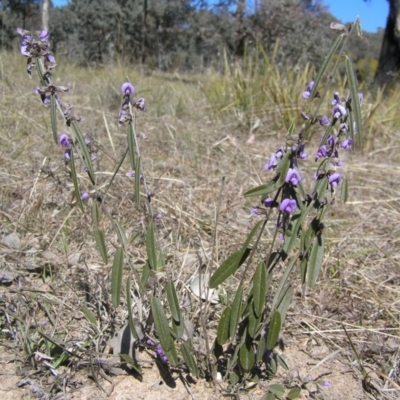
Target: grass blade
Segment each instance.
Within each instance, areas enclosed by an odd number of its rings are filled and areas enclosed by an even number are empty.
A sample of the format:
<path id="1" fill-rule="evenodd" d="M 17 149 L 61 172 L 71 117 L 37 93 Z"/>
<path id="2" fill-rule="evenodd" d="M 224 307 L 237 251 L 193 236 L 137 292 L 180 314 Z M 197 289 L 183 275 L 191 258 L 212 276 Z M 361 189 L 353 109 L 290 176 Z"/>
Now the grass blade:
<path id="1" fill-rule="evenodd" d="M 277 343 L 279 338 L 281 327 L 281 316 L 279 312 L 280 311 L 275 311 L 273 315 L 269 324 L 267 340 L 267 344 L 266 345 L 268 350 L 273 350 Z"/>
<path id="2" fill-rule="evenodd" d="M 164 311 L 163 307 L 160 301 L 157 298 L 153 297 L 151 299 L 151 308 L 155 325 L 156 331 L 162 347 L 165 353 L 166 353 L 170 350 L 172 346 L 172 342 L 167 318 Z"/>
<path id="3" fill-rule="evenodd" d="M 119 247 L 116 251 L 112 268 L 111 288 L 112 300 L 113 305 L 116 309 L 120 304 L 121 290 L 122 278 L 123 264 L 124 260 L 123 259 L 123 248 Z"/>
<path id="4" fill-rule="evenodd" d="M 150 221 L 147 228 L 146 243 L 146 249 L 149 265 L 152 270 L 155 271 L 157 270 L 157 256 L 155 244 L 154 226 L 153 221 Z"/>
<path id="5" fill-rule="evenodd" d="M 311 251 L 307 271 L 307 286 L 310 288 L 314 288 L 317 279 L 321 268 L 324 256 L 325 240 L 323 233 L 319 233 L 315 238 Z"/>
<path id="6" fill-rule="evenodd" d="M 91 312 L 87 306 L 82 306 L 80 310 L 81 310 L 87 319 L 93 326 L 97 328 L 97 323 L 96 316 Z"/>
<path id="7" fill-rule="evenodd" d="M 178 300 L 174 285 L 172 281 L 168 280 L 166 288 L 168 302 L 173 319 L 177 322 L 181 322 L 181 314 Z"/>
<path id="8" fill-rule="evenodd" d="M 70 156 L 70 161 L 71 175 L 73 182 L 75 192 L 75 196 L 77 201 L 77 203 L 82 212 L 84 212 L 84 210 L 83 203 L 81 198 L 81 194 L 79 190 L 79 186 L 77 178 L 76 170 L 75 165 L 74 151 L 75 150 L 71 149 Z"/>

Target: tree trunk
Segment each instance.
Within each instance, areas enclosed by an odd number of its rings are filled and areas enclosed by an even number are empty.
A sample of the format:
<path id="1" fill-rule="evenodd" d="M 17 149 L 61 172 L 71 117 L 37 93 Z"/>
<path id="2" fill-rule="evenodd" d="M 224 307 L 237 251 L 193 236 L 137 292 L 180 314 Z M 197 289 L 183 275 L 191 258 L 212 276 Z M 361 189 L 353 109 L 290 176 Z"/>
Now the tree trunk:
<path id="1" fill-rule="evenodd" d="M 48 30 L 49 28 L 49 0 L 43 0 L 42 5 L 42 29 L 44 30 Z"/>
<path id="2" fill-rule="evenodd" d="M 375 78 L 376 82 L 381 85 L 388 83 L 394 79 L 394 75 L 400 71 L 400 0 L 389 0 L 390 7 L 384 36 L 379 60 L 378 69 Z M 398 76 L 395 78 L 398 80 Z"/>

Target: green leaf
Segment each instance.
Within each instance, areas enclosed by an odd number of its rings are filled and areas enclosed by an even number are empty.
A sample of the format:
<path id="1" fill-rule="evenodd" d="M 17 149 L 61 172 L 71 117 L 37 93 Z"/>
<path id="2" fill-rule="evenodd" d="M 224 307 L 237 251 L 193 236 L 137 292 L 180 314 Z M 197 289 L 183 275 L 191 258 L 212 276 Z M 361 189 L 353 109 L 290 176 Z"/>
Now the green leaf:
<path id="1" fill-rule="evenodd" d="M 275 311 L 273 315 L 269 324 L 268 330 L 267 343 L 267 349 L 271 351 L 276 345 L 278 341 L 280 333 L 281 327 L 281 316 L 279 312 L 280 311 Z"/>
<path id="2" fill-rule="evenodd" d="M 236 337 L 235 336 L 236 330 L 238 326 L 240 315 L 242 300 L 243 290 L 243 286 L 240 286 L 237 291 L 232 305 L 230 321 L 229 332 L 230 332 L 229 336 L 232 338 Z"/>
<path id="3" fill-rule="evenodd" d="M 185 326 L 182 318 L 180 322 L 175 321 L 172 317 L 172 327 L 173 331 L 177 337 L 178 338 L 182 338 L 183 335 L 185 331 Z"/>
<path id="4" fill-rule="evenodd" d="M 157 256 L 155 244 L 154 226 L 153 221 L 150 221 L 147 228 L 146 243 L 146 249 L 149 265 L 152 270 L 155 271 L 157 270 Z"/>
<path id="5" fill-rule="evenodd" d="M 351 103 L 352 113 L 354 113 L 354 117 L 356 124 L 357 140 L 357 144 L 360 146 L 362 142 L 362 122 L 360 104 L 357 87 L 357 83 L 352 62 L 349 57 L 346 56 L 346 69 L 347 77 L 349 82 L 351 98 Z M 353 124 L 351 124 L 350 129 L 352 133 L 353 138 L 355 137 Z"/>
<path id="6" fill-rule="evenodd" d="M 143 287 L 145 287 L 150 276 L 151 272 L 151 271 L 150 267 L 149 262 L 146 262 L 143 268 L 141 278 L 141 283 Z"/>
<path id="7" fill-rule="evenodd" d="M 249 248 L 251 241 L 253 238 L 257 233 L 260 227 L 260 226 L 265 224 L 265 221 L 261 220 L 257 222 L 251 231 L 246 239 L 245 243 L 243 244 L 242 249 L 243 253 L 247 249 Z"/>
<path id="8" fill-rule="evenodd" d="M 265 399 L 266 400 L 276 400 L 276 398 L 274 394 L 270 392 L 271 393 L 268 393 Z"/>
<path id="9" fill-rule="evenodd" d="M 242 250 L 242 249 L 235 252 L 228 257 L 213 274 L 210 280 L 210 288 L 214 289 L 223 282 L 230 276 L 234 274 L 238 268 L 242 265 L 250 253 L 250 249 Z"/>
<path id="10" fill-rule="evenodd" d="M 171 312 L 173 318 L 176 322 L 180 322 L 181 320 L 181 314 L 178 300 L 174 285 L 172 281 L 168 280 L 166 288 L 167 296 L 168 301 Z"/>
<path id="11" fill-rule="evenodd" d="M 96 228 L 94 230 L 94 234 L 95 240 L 101 256 L 105 264 L 108 264 L 108 257 L 105 242 L 104 235 L 102 231 Z"/>
<path id="12" fill-rule="evenodd" d="M 310 95 L 310 99 L 313 99 L 317 91 L 320 82 L 329 64 L 333 58 L 335 54 L 343 40 L 344 36 L 345 35 L 341 34 L 337 38 L 329 51 L 322 64 L 314 81 L 314 85 Z"/>
<path id="13" fill-rule="evenodd" d="M 272 384 L 268 386 L 268 390 L 274 394 L 276 396 L 280 398 L 282 398 L 283 397 L 285 393 L 285 389 L 282 385 L 278 384 Z"/>
<path id="14" fill-rule="evenodd" d="M 151 308 L 153 316 L 155 326 L 157 334 L 164 352 L 166 352 L 170 350 L 172 346 L 172 342 L 169 329 L 168 321 L 161 303 L 157 298 L 153 297 L 151 299 Z"/>
<path id="15" fill-rule="evenodd" d="M 122 277 L 124 258 L 123 248 L 119 247 L 115 252 L 113 264 L 112 269 L 111 286 L 112 302 L 114 307 L 116 308 L 119 306 L 120 302 L 121 293 Z"/>
<path id="16" fill-rule="evenodd" d="M 174 342 L 171 339 L 171 346 L 169 350 L 167 351 L 164 350 L 167 357 L 171 365 L 175 367 L 176 366 L 177 366 L 179 362 Z"/>
<path id="17" fill-rule="evenodd" d="M 278 363 L 283 369 L 288 370 L 289 370 L 289 367 L 284 359 L 278 354 L 276 354 L 276 358 Z"/>
<path id="18" fill-rule="evenodd" d="M 119 354 L 121 358 L 131 366 L 134 370 L 140 374 L 142 374 L 142 370 L 139 364 L 133 358 L 126 354 L 121 354 L 123 353 Z"/>
<path id="19" fill-rule="evenodd" d="M 114 227 L 114 229 L 119 238 L 120 241 L 123 246 L 124 249 L 127 253 L 128 249 L 128 242 L 124 230 L 120 224 L 116 219 L 111 217 L 112 219 L 111 221 Z"/>
<path id="20" fill-rule="evenodd" d="M 252 296 L 249 301 L 248 318 L 247 332 L 250 337 L 254 338 L 260 326 L 261 318 L 261 316 L 256 316 L 254 310 L 254 306 L 252 298 Z"/>
<path id="21" fill-rule="evenodd" d="M 307 271 L 307 286 L 310 288 L 314 288 L 316 282 L 323 262 L 324 254 L 325 242 L 325 238 L 322 232 L 315 237 L 312 249 L 311 250 Z"/>
<path id="22" fill-rule="evenodd" d="M 81 198 L 81 194 L 79 190 L 79 186 L 76 173 L 75 162 L 74 153 L 73 149 L 71 149 L 70 156 L 70 161 L 71 175 L 73 182 L 76 200 L 78 205 L 82 212 L 84 212 L 84 210 L 83 203 Z"/>
<path id="23" fill-rule="evenodd" d="M 193 346 L 190 340 L 185 341 L 187 342 L 182 343 L 181 348 L 181 353 L 187 366 L 188 367 L 191 374 L 197 378 L 198 378 L 199 374 L 199 371 L 197 365 L 196 360 L 193 355 L 194 351 Z"/>
<path id="24" fill-rule="evenodd" d="M 250 371 L 253 367 L 255 363 L 255 356 L 253 348 L 251 344 L 251 340 L 247 340 L 241 345 L 239 353 L 239 358 L 240 364 L 245 371 Z"/>
<path id="25" fill-rule="evenodd" d="M 218 344 L 222 346 L 222 345 L 226 343 L 229 337 L 230 318 L 231 314 L 231 307 L 227 306 L 229 307 L 226 307 L 221 316 L 218 324 L 217 333 L 217 340 Z"/>
<path id="26" fill-rule="evenodd" d="M 134 171 L 135 171 L 134 187 L 136 203 L 138 208 L 140 207 L 140 168 L 141 160 L 139 156 L 136 163 Z"/>
<path id="27" fill-rule="evenodd" d="M 85 316 L 92 325 L 97 328 L 97 323 L 96 316 L 90 311 L 88 307 L 84 305 L 85 306 L 82 306 L 80 310 L 82 311 Z"/>
<path id="28" fill-rule="evenodd" d="M 136 158 L 135 151 L 135 137 L 132 123 L 128 124 L 128 131 L 127 135 L 128 143 L 128 148 L 130 159 L 130 164 L 132 171 L 135 171 L 136 164 L 135 159 Z"/>
<path id="29" fill-rule="evenodd" d="M 99 212 L 98 202 L 97 201 L 93 201 L 92 206 L 92 218 L 93 224 L 95 228 L 98 228 L 99 220 L 100 217 Z"/>
<path id="30" fill-rule="evenodd" d="M 263 333 L 258 342 L 256 357 L 256 361 L 257 363 L 262 361 L 266 348 L 266 338 L 264 334 Z"/>
<path id="31" fill-rule="evenodd" d="M 52 93 L 50 96 L 50 115 L 52 131 L 54 140 L 56 145 L 58 144 L 57 124 L 56 111 L 57 113 L 57 104 L 54 93 L 53 95 Z"/>
<path id="32" fill-rule="evenodd" d="M 264 184 L 251 189 L 244 193 L 244 197 L 250 197 L 266 195 L 276 190 L 276 182 L 280 176 L 276 176 L 276 180 L 274 181 L 269 182 L 268 184 Z"/>
<path id="33" fill-rule="evenodd" d="M 277 310 L 280 312 L 282 324 L 285 320 L 287 311 L 291 303 L 293 295 L 293 290 L 292 286 L 289 286 L 286 290 L 286 291 L 283 297 L 278 306 Z"/>
<path id="34" fill-rule="evenodd" d="M 252 291 L 253 295 L 253 304 L 255 315 L 258 317 L 260 317 L 264 309 L 265 303 L 265 298 L 267 290 L 267 284 L 266 267 L 264 262 L 260 262 L 255 272 L 253 280 L 253 287 Z"/>
<path id="35" fill-rule="evenodd" d="M 348 181 L 345 177 L 342 181 L 341 186 L 341 199 L 342 203 L 346 203 L 348 201 L 349 193 L 348 185 Z"/>
<path id="36" fill-rule="evenodd" d="M 71 126 L 73 129 L 75 133 L 76 138 L 79 144 L 79 150 L 82 157 L 82 160 L 85 166 L 87 167 L 88 171 L 88 175 L 93 185 L 95 185 L 96 180 L 95 179 L 95 175 L 88 148 L 85 142 L 85 140 L 80 129 L 77 121 L 71 121 Z"/>
<path id="37" fill-rule="evenodd" d="M 301 389 L 296 387 L 291 389 L 286 396 L 287 399 L 290 400 L 294 400 L 300 397 L 301 391 Z"/>
<path id="38" fill-rule="evenodd" d="M 135 328 L 134 321 L 133 322 L 132 308 L 130 290 L 130 277 L 128 277 L 126 284 L 126 295 L 128 314 L 128 322 L 132 336 L 137 340 L 139 336 Z"/>
<path id="39" fill-rule="evenodd" d="M 234 371 L 232 371 L 231 373 L 230 371 L 229 377 L 229 381 L 231 385 L 236 385 L 239 381 L 240 379 L 238 374 Z"/>

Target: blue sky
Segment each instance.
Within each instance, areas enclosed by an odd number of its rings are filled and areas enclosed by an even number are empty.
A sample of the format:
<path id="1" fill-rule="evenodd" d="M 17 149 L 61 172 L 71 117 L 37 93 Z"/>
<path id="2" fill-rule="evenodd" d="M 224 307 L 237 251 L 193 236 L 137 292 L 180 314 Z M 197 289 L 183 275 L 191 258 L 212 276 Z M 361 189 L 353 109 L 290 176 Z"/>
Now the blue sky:
<path id="1" fill-rule="evenodd" d="M 323 0 L 323 3 L 329 7 L 330 12 L 343 22 L 353 22 L 357 16 L 360 16 L 363 30 L 370 32 L 375 32 L 379 28 L 385 28 L 387 16 L 388 16 L 389 4 L 387 0 L 371 0 L 367 1 L 361 0 Z M 64 5 L 68 3 L 68 0 L 53 0 L 53 4 L 57 5 Z"/>

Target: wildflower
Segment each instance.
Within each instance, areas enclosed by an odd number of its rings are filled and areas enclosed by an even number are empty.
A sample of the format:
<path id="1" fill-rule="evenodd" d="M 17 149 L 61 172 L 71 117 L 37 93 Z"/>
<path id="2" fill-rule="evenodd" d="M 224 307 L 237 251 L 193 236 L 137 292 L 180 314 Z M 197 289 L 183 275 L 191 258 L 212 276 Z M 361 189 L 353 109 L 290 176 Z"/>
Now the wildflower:
<path id="1" fill-rule="evenodd" d="M 316 154 L 316 159 L 320 158 L 325 157 L 327 156 L 327 152 L 326 145 L 322 145 L 324 146 L 321 146 L 318 150 Z"/>
<path id="2" fill-rule="evenodd" d="M 290 183 L 294 186 L 297 186 L 301 179 L 300 175 L 297 169 L 289 168 L 287 174 L 285 181 L 286 183 Z"/>
<path id="3" fill-rule="evenodd" d="M 296 210 L 297 206 L 296 200 L 287 198 L 283 200 L 280 206 L 280 210 L 283 212 L 290 214 Z"/>
<path id="4" fill-rule="evenodd" d="M 141 111 L 145 111 L 145 102 L 144 98 L 139 98 L 135 103 L 135 105 L 134 105 L 137 109 Z"/>
<path id="5" fill-rule="evenodd" d="M 278 149 L 275 153 L 271 155 L 269 162 L 264 167 L 265 170 L 269 170 L 274 169 L 276 168 L 278 164 L 280 159 L 283 157 L 283 153 L 282 149 Z"/>
<path id="6" fill-rule="evenodd" d="M 337 118 L 345 117 L 347 114 L 346 108 L 343 106 L 339 104 L 338 104 L 334 106 L 333 111 L 333 115 L 334 119 L 339 119 Z"/>
<path id="7" fill-rule="evenodd" d="M 59 142 L 62 147 L 69 147 L 69 139 L 67 134 L 63 133 L 64 134 L 61 134 L 59 138 Z"/>
<path id="8" fill-rule="evenodd" d="M 303 160 L 304 160 L 308 159 L 308 155 L 304 152 L 305 147 L 305 143 L 301 143 L 298 147 L 294 146 L 292 148 L 292 154 L 294 154 L 299 158 Z"/>
<path id="9" fill-rule="evenodd" d="M 272 208 L 277 206 L 278 204 L 277 202 L 272 199 L 272 198 L 268 196 L 264 201 L 263 203 L 266 208 Z"/>
<path id="10" fill-rule="evenodd" d="M 147 339 L 146 342 L 147 345 L 150 346 L 154 346 L 154 342 L 150 339 Z"/>
<path id="11" fill-rule="evenodd" d="M 332 188 L 333 189 L 337 188 L 342 178 L 340 174 L 336 172 L 329 176 L 329 177 L 328 181 Z"/>
<path id="12" fill-rule="evenodd" d="M 156 220 L 161 220 L 163 218 L 163 214 L 160 212 L 158 213 L 154 216 L 155 221 Z"/>
<path id="13" fill-rule="evenodd" d="M 324 115 L 320 117 L 319 120 L 320 125 L 324 127 L 328 127 L 331 123 L 331 122 L 327 116 Z"/>
<path id="14" fill-rule="evenodd" d="M 91 161 L 95 161 L 97 158 L 97 152 L 93 151 L 90 153 L 90 155 Z"/>
<path id="15" fill-rule="evenodd" d="M 307 90 L 302 93 L 302 97 L 305 99 L 309 99 L 314 85 L 314 81 L 311 81 L 308 85 L 306 89 Z"/>
<path id="16" fill-rule="evenodd" d="M 329 135 L 329 136 L 327 140 L 327 144 L 332 147 L 335 145 L 336 141 L 335 137 L 333 135 Z"/>
<path id="17" fill-rule="evenodd" d="M 84 139 L 85 144 L 88 146 L 91 142 L 91 141 L 90 137 L 87 137 L 87 135 Z"/>
<path id="18" fill-rule="evenodd" d="M 339 104 L 340 104 L 341 100 L 338 92 L 335 92 L 334 95 L 334 100 L 332 100 L 331 104 L 333 105 L 331 106 L 335 106 Z"/>
<path id="19" fill-rule="evenodd" d="M 133 85 L 129 82 L 125 82 L 121 87 L 121 90 L 124 95 L 130 95 L 134 93 L 135 89 Z"/>
<path id="20" fill-rule="evenodd" d="M 156 353 L 159 357 L 163 363 L 167 363 L 168 361 L 168 360 L 163 349 L 159 343 L 156 348 Z"/>
<path id="21" fill-rule="evenodd" d="M 48 42 L 49 36 L 49 31 L 47 30 L 43 30 L 38 33 L 38 38 L 43 42 Z"/>
<path id="22" fill-rule="evenodd" d="M 81 199 L 85 201 L 89 200 L 90 198 L 90 196 L 88 192 L 85 191 L 81 193 Z"/>
<path id="23" fill-rule="evenodd" d="M 339 127 L 339 133 L 342 133 L 346 134 L 349 130 L 348 124 L 346 123 L 341 123 Z"/>
<path id="24" fill-rule="evenodd" d="M 252 215 L 261 215 L 261 210 L 257 207 L 251 207 L 250 211 Z"/>
<path id="25" fill-rule="evenodd" d="M 348 149 L 351 148 L 353 141 L 353 139 L 349 138 L 345 140 L 339 145 L 344 149 Z"/>
<path id="26" fill-rule="evenodd" d="M 71 149 L 66 149 L 64 152 L 64 159 L 67 163 L 68 162 L 71 160 Z"/>

